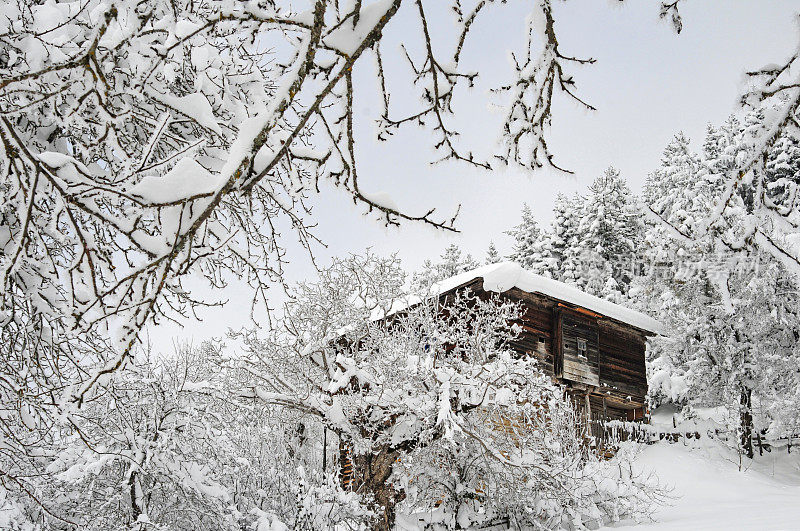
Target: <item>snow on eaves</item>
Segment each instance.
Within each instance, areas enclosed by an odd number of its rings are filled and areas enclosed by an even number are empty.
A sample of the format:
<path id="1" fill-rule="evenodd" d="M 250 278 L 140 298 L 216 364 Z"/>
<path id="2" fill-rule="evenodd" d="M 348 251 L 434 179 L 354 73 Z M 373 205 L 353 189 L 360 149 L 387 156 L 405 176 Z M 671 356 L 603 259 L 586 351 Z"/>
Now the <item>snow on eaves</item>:
<path id="1" fill-rule="evenodd" d="M 658 334 L 664 334 L 664 327 L 660 322 L 642 313 L 586 293 L 573 286 L 538 275 L 526 270 L 513 261 L 483 266 L 439 282 L 433 286 L 431 295 L 442 294 L 479 278 L 483 278 L 483 288 L 487 291 L 502 293 L 515 288 L 531 293 L 536 293 L 569 303 L 643 330 Z"/>

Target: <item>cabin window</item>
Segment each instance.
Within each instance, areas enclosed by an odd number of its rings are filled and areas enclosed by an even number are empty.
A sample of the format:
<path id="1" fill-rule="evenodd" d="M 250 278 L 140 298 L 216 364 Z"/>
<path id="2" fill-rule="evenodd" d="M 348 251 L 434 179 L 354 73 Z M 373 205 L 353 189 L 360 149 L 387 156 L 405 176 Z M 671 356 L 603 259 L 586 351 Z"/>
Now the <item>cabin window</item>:
<path id="1" fill-rule="evenodd" d="M 576 338 L 577 344 L 577 350 L 578 356 L 584 359 L 587 359 L 587 343 L 586 339 L 580 338 Z"/>

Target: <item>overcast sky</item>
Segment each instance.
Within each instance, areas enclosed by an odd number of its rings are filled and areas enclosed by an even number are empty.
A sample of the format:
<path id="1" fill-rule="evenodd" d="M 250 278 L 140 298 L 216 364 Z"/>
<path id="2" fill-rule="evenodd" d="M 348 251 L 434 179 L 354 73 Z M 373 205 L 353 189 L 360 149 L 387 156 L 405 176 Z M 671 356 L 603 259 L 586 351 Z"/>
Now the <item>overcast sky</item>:
<path id="1" fill-rule="evenodd" d="M 364 85 L 357 93 L 359 174 L 362 188 L 368 192 L 387 192 L 408 213 L 421 213 L 433 206 L 449 217 L 461 203 L 457 224 L 460 234 L 445 234 L 414 223 L 388 230 L 352 206 L 343 193 L 327 189 L 312 201 L 319 226 L 316 233 L 328 247 L 316 249 L 316 256 L 323 265 L 332 256 L 371 249 L 384 254 L 397 252 L 408 268 L 416 268 L 427 258 L 436 258 L 451 241 L 481 260 L 491 239 L 503 254 L 509 250 L 511 241 L 502 232 L 517 223 L 521 206 L 527 201 L 540 223 L 548 225 L 556 193 L 583 193 L 594 178 L 611 165 L 617 167 L 635 192 L 640 191 L 647 174 L 658 165 L 663 147 L 676 132 L 683 131 L 699 146 L 708 123 L 718 123 L 737 110 L 737 98 L 743 89 L 744 71 L 784 59 L 798 45 L 798 0 L 687 0 L 680 5 L 685 27 L 679 36 L 657 17 L 659 2 L 652 0 L 603 1 L 571 0 L 556 5 L 556 26 L 562 54 L 594 57 L 598 63 L 573 70 L 580 95 L 598 109 L 589 113 L 562 99 L 555 101 L 550 144 L 560 164 L 576 173 L 572 176 L 545 170 L 532 173 L 513 168 L 487 173 L 456 163 L 430 164 L 436 158 L 430 133 L 413 128 L 399 133 L 387 144 L 374 141 L 373 122 L 378 106 L 369 71 L 355 72 Z M 519 1 L 478 19 L 464 52 L 462 67 L 481 72 L 475 89 L 456 95 L 463 145 L 479 153 L 490 153 L 498 138 L 501 114 L 490 107 L 493 97 L 487 92 L 511 74 L 510 52 L 523 47 L 526 14 L 530 1 Z M 242 326 L 247 319 L 247 291 L 234 287 L 215 296 L 233 301 L 222 310 L 207 310 L 202 323 L 187 322 L 185 330 L 163 326 L 151 331 L 157 342 L 178 334 L 198 340 Z M 388 81 L 400 84 L 408 67 L 399 59 L 399 41 L 418 31 L 410 1 L 390 23 L 384 47 L 387 53 L 386 69 L 397 74 Z M 314 269 L 305 255 L 295 251 L 288 278 L 295 280 L 313 277 Z M 430 14 L 438 35 L 449 36 L 453 23 L 444 12 Z M 399 84 L 392 101 L 401 108 L 415 103 Z M 450 56 L 451 44 L 442 38 L 443 50 Z"/>

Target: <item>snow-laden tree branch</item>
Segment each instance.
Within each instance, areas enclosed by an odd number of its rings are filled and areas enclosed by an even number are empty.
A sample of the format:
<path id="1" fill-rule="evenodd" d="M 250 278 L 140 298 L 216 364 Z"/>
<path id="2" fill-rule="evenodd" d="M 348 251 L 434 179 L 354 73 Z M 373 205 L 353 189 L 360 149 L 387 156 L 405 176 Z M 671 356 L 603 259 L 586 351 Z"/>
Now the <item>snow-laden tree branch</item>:
<path id="1" fill-rule="evenodd" d="M 375 58 L 382 102 L 378 139 L 404 125 L 419 125 L 432 116 L 435 149 L 444 157 L 489 168 L 458 145 L 451 104 L 458 85 L 472 83 L 477 73 L 461 71 L 459 63 L 471 29 L 483 13 L 503 2 L 452 3 L 457 30 L 451 54 L 442 53 L 424 1 L 406 2 L 419 24 L 420 33 L 403 37 L 407 50 L 422 48 L 422 59 L 409 59 L 415 71 L 413 86 L 421 98 L 422 110 L 397 119 L 390 106 L 391 91 L 403 89 L 387 82 L 379 45 L 404 1 L 340 2 L 317 0 L 303 13 L 282 2 L 189 2 L 84 0 L 79 2 L 9 2 L 1 27 L 0 86 L 3 203 L 1 224 L 3 340 L 19 358 L 23 342 L 55 362 L 35 373 L 38 389 L 60 389 L 48 402 L 81 404 L 95 385 L 126 363 L 145 323 L 191 315 L 197 306 L 214 303 L 194 297 L 183 284 L 188 274 L 204 276 L 214 287 L 223 287 L 233 275 L 253 287 L 252 306 L 268 305 L 267 288 L 283 278 L 287 230 L 308 249 L 315 241 L 307 198 L 325 182 L 344 188 L 355 203 L 391 225 L 411 220 L 453 231 L 454 217 L 437 215 L 434 204 L 402 210 L 363 191 L 355 145 L 354 70 L 364 57 Z M 534 151 L 500 156 L 535 168 L 552 159 L 544 140 L 554 87 L 574 97 L 571 79 L 563 76 L 562 62 L 576 61 L 559 53 L 550 0 L 541 1 L 531 19 L 542 19 L 546 46 L 540 61 L 532 59 L 533 35 L 526 45 L 526 60 L 518 64 L 519 83 L 513 91 L 511 111 L 506 129 L 512 147 L 527 142 Z M 12 372 L 20 372 L 29 362 L 18 358 Z M 83 349 L 76 357 L 63 350 Z"/>
<path id="2" fill-rule="evenodd" d="M 705 239 L 716 239 L 730 250 L 747 255 L 760 250 L 769 254 L 795 276 L 800 274 L 800 251 L 794 237 L 800 229 L 800 203 L 797 192 L 797 183 L 773 170 L 779 158 L 789 156 L 787 149 L 800 135 L 800 52 L 796 51 L 783 62 L 747 72 L 751 84 L 741 99 L 742 108 L 746 110 L 745 125 L 736 134 L 726 156 L 730 159 L 725 165 L 710 168 L 714 183 L 717 188 L 713 206 L 703 218 L 690 225 L 675 224 L 664 218 L 660 212 L 650 209 L 649 214 L 679 240 L 701 242 Z M 680 24 L 676 3 L 663 6 L 667 10 L 674 10 Z M 687 185 L 687 190 L 696 187 L 701 185 Z M 720 190 L 719 181 L 724 184 Z"/>

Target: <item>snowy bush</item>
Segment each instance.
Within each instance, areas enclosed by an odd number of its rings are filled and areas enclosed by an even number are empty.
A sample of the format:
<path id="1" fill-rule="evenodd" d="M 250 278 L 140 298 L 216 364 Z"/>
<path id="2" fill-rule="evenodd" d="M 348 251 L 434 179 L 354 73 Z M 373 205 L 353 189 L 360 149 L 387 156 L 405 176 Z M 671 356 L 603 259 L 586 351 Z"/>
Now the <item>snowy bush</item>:
<path id="1" fill-rule="evenodd" d="M 253 531 L 286 531 L 290 529 L 314 531 L 320 529 L 335 529 L 364 530 L 369 529 L 375 515 L 367 506 L 364 498 L 355 492 L 343 490 L 335 477 L 307 471 L 302 466 L 296 470 L 295 478 L 296 483 L 292 485 L 290 491 L 294 501 L 293 507 L 283 517 L 279 517 L 275 512 L 254 508 L 250 512 L 256 516 Z"/>
<path id="2" fill-rule="evenodd" d="M 549 529 L 594 527 L 624 518 L 644 519 L 664 500 L 665 491 L 651 475 L 633 473 L 631 463 L 636 450 L 632 443 L 624 443 L 614 459 L 606 462 L 587 446 L 573 405 L 551 378 L 528 368 L 528 361 L 517 364 L 517 374 L 533 384 L 534 392 L 497 393 L 494 403 L 489 402 L 463 421 L 461 427 L 453 433 L 419 445 L 400 460 L 395 476 L 404 489 L 406 497 L 401 506 L 400 524 L 411 528 L 432 529 L 466 529 L 505 524 L 514 529 L 541 528 Z"/>
<path id="3" fill-rule="evenodd" d="M 49 448 L 53 455 L 44 469 L 50 480 L 39 484 L 47 509 L 58 514 L 59 518 L 42 515 L 49 525 L 58 528 L 62 518 L 86 530 L 109 530 L 122 528 L 187 530 L 194 529 L 225 530 L 237 528 L 237 514 L 231 510 L 232 493 L 224 484 L 222 470 L 230 465 L 225 421 L 220 417 L 219 398 L 219 383 L 210 362 L 217 352 L 211 344 L 198 348 L 183 347 L 171 357 L 155 361 L 148 353 L 140 356 L 136 368 L 115 375 L 95 398 L 69 420 L 71 428 Z"/>

